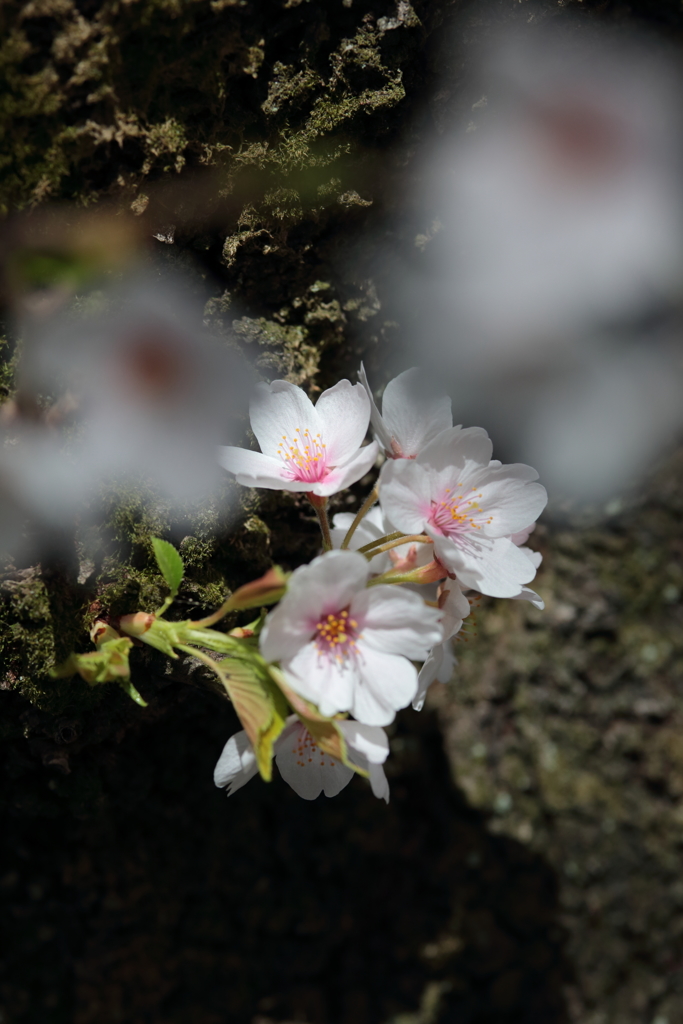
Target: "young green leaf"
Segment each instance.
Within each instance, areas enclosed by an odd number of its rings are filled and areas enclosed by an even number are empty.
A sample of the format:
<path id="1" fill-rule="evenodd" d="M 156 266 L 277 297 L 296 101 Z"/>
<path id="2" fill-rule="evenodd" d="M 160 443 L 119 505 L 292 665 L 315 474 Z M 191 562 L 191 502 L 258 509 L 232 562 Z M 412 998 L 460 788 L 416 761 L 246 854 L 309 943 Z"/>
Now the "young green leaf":
<path id="1" fill-rule="evenodd" d="M 168 542 L 158 538 L 152 538 L 153 547 L 156 560 L 161 573 L 171 592 L 171 597 L 175 597 L 184 575 L 184 567 L 181 557 L 175 547 Z"/>
<path id="2" fill-rule="evenodd" d="M 268 671 L 255 659 L 229 658 L 221 661 L 219 665 L 225 687 L 256 754 L 259 771 L 265 781 L 270 781 L 272 773 L 273 744 L 284 728 L 288 709 L 282 694 L 272 681 Z"/>

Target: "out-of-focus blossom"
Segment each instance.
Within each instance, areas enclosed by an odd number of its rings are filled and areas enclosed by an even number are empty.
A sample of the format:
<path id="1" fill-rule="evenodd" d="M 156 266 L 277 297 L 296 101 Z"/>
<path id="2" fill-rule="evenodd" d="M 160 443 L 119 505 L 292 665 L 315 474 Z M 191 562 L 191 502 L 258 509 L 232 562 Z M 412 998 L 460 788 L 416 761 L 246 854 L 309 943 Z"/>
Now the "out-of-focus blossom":
<path id="1" fill-rule="evenodd" d="M 396 711 L 408 705 L 417 692 L 417 672 L 410 659 L 423 660 L 431 647 L 442 639 L 439 610 L 428 607 L 416 594 L 387 585 L 366 588 L 371 568 L 363 555 L 349 551 L 331 551 L 294 571 L 289 582 L 287 593 L 276 609 L 269 614 L 261 634 L 261 651 L 268 661 L 280 661 L 298 694 L 315 703 L 325 716 L 348 711 L 359 721 L 369 725 L 387 725 L 393 720 Z"/>
<path id="2" fill-rule="evenodd" d="M 419 368 L 412 368 L 400 374 L 386 385 L 382 399 L 382 413 L 377 407 L 362 363 L 358 376 L 367 393 L 371 403 L 371 423 L 376 438 L 388 458 L 414 458 L 426 444 L 444 430 L 452 426 L 451 399 L 447 396 L 435 396 L 431 379 Z"/>
<path id="3" fill-rule="evenodd" d="M 121 485 L 140 481 L 173 504 L 205 499 L 220 481 L 222 475 L 215 454 L 216 445 L 230 437 L 234 412 L 246 380 L 245 368 L 202 328 L 202 307 L 192 300 L 183 279 L 162 283 L 143 276 L 133 284 L 129 280 L 106 295 L 88 315 L 65 314 L 54 322 L 43 322 L 27 340 L 19 374 L 21 396 L 71 396 L 68 419 L 70 436 L 66 444 L 57 426 L 13 424 L 7 429 L 16 435 L 9 454 L 2 461 L 23 506 L 37 520 L 64 526 L 76 516 L 87 516 L 86 504 L 97 495 L 103 483 Z"/>
<path id="4" fill-rule="evenodd" d="M 541 467 L 548 489 L 565 497 L 575 495 L 597 501 L 626 489 L 637 489 L 642 477 L 651 470 L 658 456 L 679 440 L 683 427 L 683 348 L 679 340 L 666 345 L 642 334 L 639 348 L 632 342 L 586 357 L 580 369 L 575 368 L 552 382 L 535 396 L 531 415 L 524 418 L 519 437 L 520 446 L 528 458 Z"/>
<path id="5" fill-rule="evenodd" d="M 269 384 L 259 384 L 250 406 L 251 426 L 261 448 L 261 453 L 236 447 L 224 447 L 220 454 L 221 464 L 236 476 L 238 482 L 246 486 L 310 493 L 323 497 L 334 494 L 356 482 L 370 470 L 379 450 L 376 441 L 361 449 L 370 420 L 370 402 L 362 385 L 343 380 L 321 394 L 315 406 L 302 389 L 286 381 L 277 380 Z"/>
<path id="6" fill-rule="evenodd" d="M 282 777 L 298 795 L 307 800 L 315 800 L 323 791 L 326 797 L 336 796 L 350 781 L 354 774 L 353 770 L 322 751 L 306 728 L 295 715 L 290 715 L 283 731 L 273 745 L 275 761 Z M 383 729 L 347 720 L 338 720 L 336 724 L 343 734 L 349 758 L 354 764 L 368 772 L 373 795 L 389 802 L 389 786 L 382 766 L 389 752 L 388 741 Z M 254 750 L 245 732 L 239 731 L 228 740 L 216 765 L 213 778 L 217 787 L 227 787 L 227 795 L 231 795 L 259 773 Z"/>
<path id="7" fill-rule="evenodd" d="M 640 315 L 655 303 L 675 297 L 683 277 L 683 208 L 680 191 L 682 149 L 679 77 L 661 48 L 585 31 L 580 39 L 547 26 L 502 38 L 484 58 L 480 72 L 481 88 L 487 97 L 475 131 L 455 134 L 433 155 L 433 180 L 443 216 L 448 277 L 442 281 L 448 308 L 456 315 L 453 340 L 461 361 L 482 365 L 495 356 L 494 370 L 518 368 L 520 360 L 549 358 L 558 344 L 569 344 L 588 327 Z"/>
<path id="8" fill-rule="evenodd" d="M 457 88 L 476 101 L 466 124 L 451 127 L 425 155 L 416 203 L 438 228 L 422 256 L 411 255 L 395 276 L 395 295 L 405 322 L 413 316 L 413 349 L 429 353 L 462 416 L 481 423 L 517 457 L 536 465 L 554 495 L 600 501 L 634 485 L 683 427 L 683 376 L 679 330 L 683 289 L 683 118 L 680 107 L 681 75 L 668 51 L 653 41 L 590 27 L 543 23 L 514 34 L 501 34 L 481 57 L 476 74 Z"/>
<path id="9" fill-rule="evenodd" d="M 20 562 L 34 558 L 62 544 L 61 532 L 69 522 L 74 523 L 89 495 L 88 487 L 93 485 L 83 473 L 77 457 L 64 451 L 63 441 L 56 433 L 36 424 L 23 424 L 14 428 L 0 450 L 0 557 L 11 557 Z"/>
<path id="10" fill-rule="evenodd" d="M 418 676 L 418 691 L 413 701 L 414 709 L 420 711 L 424 705 L 427 690 L 434 680 L 444 683 L 450 682 L 456 661 L 452 642 L 462 628 L 463 620 L 470 614 L 470 604 L 456 580 L 446 580 L 439 588 L 438 604 L 442 616 L 443 642 L 432 648 Z"/>
<path id="11" fill-rule="evenodd" d="M 490 466 L 491 442 L 483 429 L 454 427 L 439 434 L 415 460 L 393 460 L 385 463 L 380 476 L 380 503 L 387 517 L 408 534 L 426 534 L 432 538 L 436 555 L 449 572 L 454 573 L 464 586 L 495 597 L 513 597 L 535 576 L 535 567 L 529 557 L 512 542 L 511 535 L 525 528 L 540 515 L 547 501 L 545 488 L 534 482 L 538 475 L 531 467 L 523 465 Z"/>

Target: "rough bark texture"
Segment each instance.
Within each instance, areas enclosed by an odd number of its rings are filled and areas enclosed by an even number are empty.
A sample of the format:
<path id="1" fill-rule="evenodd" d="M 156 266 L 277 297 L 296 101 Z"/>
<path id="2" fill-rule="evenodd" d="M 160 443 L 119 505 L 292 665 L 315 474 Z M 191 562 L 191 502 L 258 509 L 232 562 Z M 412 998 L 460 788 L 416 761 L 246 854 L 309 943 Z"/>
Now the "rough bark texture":
<path id="1" fill-rule="evenodd" d="M 45 671 L 73 649 L 88 649 L 87 628 L 96 615 L 154 608 L 163 592 L 151 558 L 150 536 L 165 535 L 179 543 L 188 567 L 176 614 L 214 607 L 226 589 L 254 577 L 274 560 L 291 568 L 316 552 L 314 517 L 296 496 L 240 495 L 230 484 L 217 507 L 192 512 L 174 533 L 163 507 L 148 511 L 139 496 L 108 498 L 102 528 L 77 539 L 71 559 L 8 571 L 0 583 L 0 748 L 3 761 L 0 896 L 12 944 L 0 970 L 0 1022 L 49 1022 L 390 1024 L 579 1022 L 588 1024 L 672 1024 L 683 1017 L 680 858 L 683 835 L 682 563 L 680 460 L 673 459 L 633 505 L 599 525 L 547 526 L 538 535 L 546 558 L 538 586 L 549 607 L 541 614 L 513 602 L 486 602 L 451 688 L 434 693 L 429 713 L 401 715 L 393 741 L 391 807 L 379 807 L 358 779 L 336 801 L 304 805 L 281 782 L 252 784 L 228 804 L 211 782 L 213 763 L 235 724 L 231 710 L 194 667 L 136 649 L 133 678 L 150 705 L 141 710 L 115 687 L 91 689 L 78 680 L 49 682 Z M 492 21 L 486 6 L 437 0 L 185 0 L 6 0 L 0 12 L 0 124 L 6 140 L 0 162 L 0 207 L 8 212 L 59 199 L 85 204 L 104 197 L 138 217 L 155 241 L 157 264 L 192 266 L 210 323 L 237 342 L 266 377 L 284 375 L 314 391 L 354 373 L 361 355 L 380 384 L 402 337 L 371 241 L 405 199 L 414 153 L 465 100 L 457 90 L 471 48 Z M 683 28 L 680 6 L 674 1 L 630 6 L 669 36 Z M 565 5 L 505 3 L 498 12 L 510 19 L 563 16 Z M 583 3 L 580 17 L 624 17 L 624 4 Z M 10 393 L 13 340 L 9 339 L 1 387 Z M 457 45 L 444 51 L 440 45 L 457 17 Z M 392 226 L 392 244 L 415 246 Z M 415 224 L 424 246 L 430 224 Z"/>

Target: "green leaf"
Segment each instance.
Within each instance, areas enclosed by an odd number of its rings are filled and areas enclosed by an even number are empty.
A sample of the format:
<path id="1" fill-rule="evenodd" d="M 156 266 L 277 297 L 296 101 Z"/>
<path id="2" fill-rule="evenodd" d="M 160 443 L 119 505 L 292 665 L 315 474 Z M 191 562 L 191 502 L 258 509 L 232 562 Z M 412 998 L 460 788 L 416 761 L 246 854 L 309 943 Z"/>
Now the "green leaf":
<path id="1" fill-rule="evenodd" d="M 273 744 L 284 728 L 288 712 L 287 704 L 282 694 L 272 681 L 268 672 L 256 659 L 228 658 L 219 663 L 225 687 L 256 754 L 259 771 L 265 781 L 270 781 L 272 773 Z"/>
<path id="2" fill-rule="evenodd" d="M 152 543 L 156 560 L 161 573 L 171 592 L 172 598 L 176 595 L 184 575 L 184 567 L 181 556 L 173 545 L 159 538 L 152 538 Z"/>

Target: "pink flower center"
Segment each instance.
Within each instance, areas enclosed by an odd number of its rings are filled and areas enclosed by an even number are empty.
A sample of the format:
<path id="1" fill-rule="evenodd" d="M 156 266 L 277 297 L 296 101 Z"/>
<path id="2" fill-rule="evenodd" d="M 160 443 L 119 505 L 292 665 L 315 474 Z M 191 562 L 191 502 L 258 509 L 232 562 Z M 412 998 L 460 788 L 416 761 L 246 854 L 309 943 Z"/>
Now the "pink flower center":
<path id="1" fill-rule="evenodd" d="M 320 434 L 313 436 L 307 429 L 302 432 L 300 428 L 296 428 L 294 437 L 290 439 L 283 434 L 277 452 L 278 456 L 284 461 L 289 479 L 307 482 L 318 482 L 325 478 L 327 467 L 327 460 L 326 445 L 322 443 Z"/>
<path id="2" fill-rule="evenodd" d="M 355 653 L 359 632 L 359 626 L 358 621 L 350 617 L 348 609 L 335 613 L 330 613 L 320 619 L 316 625 L 316 634 L 314 642 L 319 653 L 340 663 Z"/>
<path id="3" fill-rule="evenodd" d="M 322 767 L 327 766 L 334 767 L 336 763 L 330 755 L 326 755 L 318 746 L 308 730 L 301 725 L 294 733 L 292 737 L 293 746 L 292 751 L 296 758 L 297 766 L 305 768 L 316 762 Z"/>
<path id="4" fill-rule="evenodd" d="M 480 530 L 481 526 L 490 523 L 494 517 L 483 519 L 484 513 L 477 501 L 483 496 L 472 487 L 468 493 L 461 493 L 464 489 L 456 486 L 456 489 L 445 489 L 443 500 L 431 502 L 431 510 L 429 516 L 429 522 L 432 527 L 443 535 L 453 537 L 467 533 L 472 530 Z"/>

